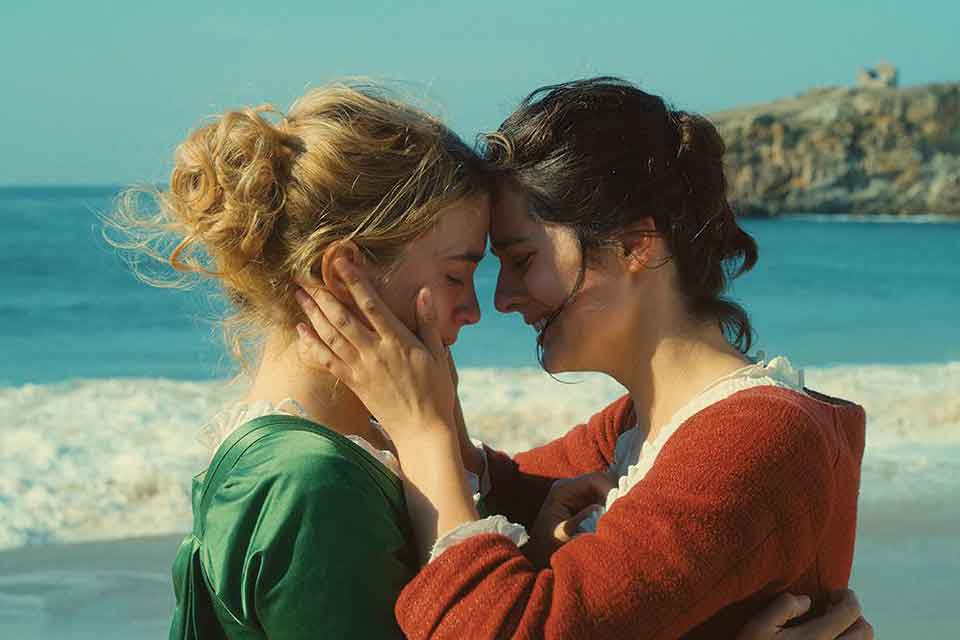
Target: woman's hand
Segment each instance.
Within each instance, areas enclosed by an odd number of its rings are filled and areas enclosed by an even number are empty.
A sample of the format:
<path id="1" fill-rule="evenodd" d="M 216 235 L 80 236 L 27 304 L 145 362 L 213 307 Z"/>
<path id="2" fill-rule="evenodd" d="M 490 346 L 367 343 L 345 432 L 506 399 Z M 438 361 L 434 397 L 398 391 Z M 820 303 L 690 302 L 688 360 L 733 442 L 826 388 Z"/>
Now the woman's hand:
<path id="1" fill-rule="evenodd" d="M 862 618 L 862 611 L 853 591 L 846 590 L 839 593 L 830 607 L 824 614 L 796 626 L 783 628 L 789 621 L 807 613 L 811 605 L 810 597 L 783 594 L 747 624 L 737 636 L 737 640 L 764 640 L 772 638 L 779 640 L 832 640 L 839 637 L 845 640 L 874 640 L 874 634 L 872 626 Z"/>
<path id="2" fill-rule="evenodd" d="M 549 491 L 530 532 L 530 539 L 523 551 L 536 566 L 547 567 L 551 555 L 561 546 L 573 538 L 581 522 L 605 502 L 607 493 L 616 485 L 606 473 L 596 472 L 567 479 L 561 479 L 554 482 Z"/>
<path id="3" fill-rule="evenodd" d="M 449 357 L 435 326 L 436 318 L 428 290 L 421 290 L 417 300 L 418 339 L 393 314 L 363 275 L 342 258 L 333 266 L 340 274 L 356 306 L 369 326 L 365 324 L 329 291 L 318 289 L 310 295 L 300 291 L 297 296 L 313 327 L 299 325 L 298 353 L 304 363 L 326 370 L 347 385 L 378 420 L 396 445 L 402 467 L 405 496 L 421 559 L 425 560 L 439 535 L 478 518 L 471 494 L 466 482 L 455 418 L 455 394 Z"/>
<path id="4" fill-rule="evenodd" d="M 313 327 L 299 323 L 298 353 L 304 364 L 329 371 L 355 393 L 397 444 L 439 430 L 454 431 L 455 392 L 449 355 L 436 328 L 436 317 L 429 290 L 421 290 L 417 299 L 418 338 L 399 321 L 359 270 L 343 258 L 334 263 L 366 324 L 334 295 L 321 287 L 309 293 L 300 290 L 296 296 Z"/>

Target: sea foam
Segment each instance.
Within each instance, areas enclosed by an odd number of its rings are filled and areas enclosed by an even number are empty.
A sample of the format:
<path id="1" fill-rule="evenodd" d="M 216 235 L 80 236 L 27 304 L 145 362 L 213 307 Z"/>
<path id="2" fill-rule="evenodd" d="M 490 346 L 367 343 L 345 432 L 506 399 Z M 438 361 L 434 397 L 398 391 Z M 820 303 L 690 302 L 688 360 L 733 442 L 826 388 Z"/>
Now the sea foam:
<path id="1" fill-rule="evenodd" d="M 222 382 L 194 382 L 159 379 L 91 379 L 63 383 L 0 388 L 0 415 L 5 418 L 0 434 L 0 548 L 54 542 L 90 540 L 187 531 L 190 526 L 189 479 L 204 468 L 210 455 L 197 439 L 199 426 L 239 395 L 239 389 Z M 861 501 L 861 535 L 900 536 L 913 532 L 960 532 L 960 382 L 960 362 L 943 364 L 899 366 L 845 366 L 807 370 L 807 386 L 863 404 L 868 412 L 868 447 L 864 462 Z M 512 453 L 557 437 L 624 392 L 615 382 L 598 375 L 562 376 L 563 384 L 534 369 L 465 369 L 460 374 L 461 399 L 472 435 Z"/>

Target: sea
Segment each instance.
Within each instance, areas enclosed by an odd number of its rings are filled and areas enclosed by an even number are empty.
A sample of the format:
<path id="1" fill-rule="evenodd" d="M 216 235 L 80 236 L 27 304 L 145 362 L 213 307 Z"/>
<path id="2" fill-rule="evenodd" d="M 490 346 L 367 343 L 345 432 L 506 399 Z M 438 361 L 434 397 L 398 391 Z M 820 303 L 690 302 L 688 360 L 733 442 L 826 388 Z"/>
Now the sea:
<path id="1" fill-rule="evenodd" d="M 169 290 L 147 286 L 134 276 L 126 258 L 104 240 L 102 216 L 111 212 L 118 187 L 0 188 L 0 633 L 0 637 L 145 638 L 164 634 L 172 602 L 168 568 L 178 536 L 190 528 L 189 482 L 209 458 L 197 437 L 199 426 L 240 392 L 216 322 L 224 308 L 214 289 Z M 960 565 L 960 222 L 941 217 L 798 215 L 743 221 L 760 246 L 757 267 L 734 282 L 730 295 L 749 310 L 756 329 L 756 352 L 786 356 L 805 371 L 807 386 L 863 404 L 868 414 L 867 448 L 863 464 L 857 545 L 852 584 L 880 638 L 942 638 L 956 632 Z M 475 276 L 483 320 L 463 330 L 455 349 L 465 414 L 473 435 L 507 451 L 519 451 L 558 436 L 624 392 L 616 383 L 599 375 L 548 376 L 538 369 L 533 334 L 517 317 L 498 314 L 491 303 L 498 265 L 487 257 Z"/>

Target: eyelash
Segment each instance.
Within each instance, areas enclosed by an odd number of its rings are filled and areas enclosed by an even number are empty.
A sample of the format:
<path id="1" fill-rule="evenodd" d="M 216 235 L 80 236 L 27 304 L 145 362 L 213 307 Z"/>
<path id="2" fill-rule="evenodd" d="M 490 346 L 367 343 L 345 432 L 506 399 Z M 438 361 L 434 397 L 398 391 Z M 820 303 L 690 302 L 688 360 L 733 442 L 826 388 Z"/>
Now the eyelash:
<path id="1" fill-rule="evenodd" d="M 521 258 L 513 261 L 513 266 L 518 269 L 525 269 L 529 264 L 535 252 L 531 252 L 526 254 Z"/>
<path id="2" fill-rule="evenodd" d="M 449 275 L 446 276 L 446 277 L 449 284 L 458 286 L 463 285 L 463 281 L 459 279 Z"/>

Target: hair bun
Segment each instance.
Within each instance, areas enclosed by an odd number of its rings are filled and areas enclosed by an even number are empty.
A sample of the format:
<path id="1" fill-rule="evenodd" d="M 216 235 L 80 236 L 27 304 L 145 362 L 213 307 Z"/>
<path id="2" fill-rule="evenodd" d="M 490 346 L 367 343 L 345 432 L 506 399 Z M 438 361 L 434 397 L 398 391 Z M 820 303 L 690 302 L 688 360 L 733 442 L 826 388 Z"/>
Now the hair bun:
<path id="1" fill-rule="evenodd" d="M 681 111 L 675 111 L 670 114 L 675 123 L 679 137 L 679 143 L 677 149 L 677 162 L 690 189 L 705 189 L 709 192 L 715 192 L 724 183 L 723 158 L 726 148 L 724 141 L 715 127 L 709 120 L 702 116 Z"/>
<path id="2" fill-rule="evenodd" d="M 296 138 L 281 131 L 260 114 L 277 112 L 270 104 L 254 108 L 228 112 L 190 136 L 177 150 L 170 185 L 170 192 L 182 221 L 218 260 L 233 263 L 254 258 L 260 254 L 269 240 L 284 209 L 284 183 L 289 176 L 291 156 L 300 143 Z"/>

